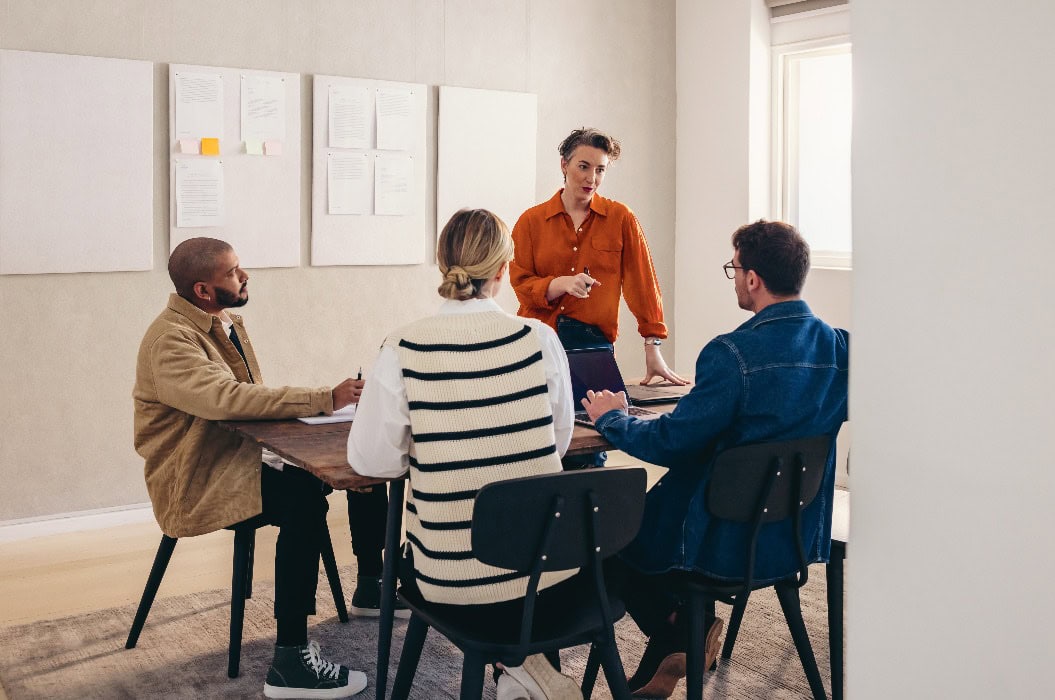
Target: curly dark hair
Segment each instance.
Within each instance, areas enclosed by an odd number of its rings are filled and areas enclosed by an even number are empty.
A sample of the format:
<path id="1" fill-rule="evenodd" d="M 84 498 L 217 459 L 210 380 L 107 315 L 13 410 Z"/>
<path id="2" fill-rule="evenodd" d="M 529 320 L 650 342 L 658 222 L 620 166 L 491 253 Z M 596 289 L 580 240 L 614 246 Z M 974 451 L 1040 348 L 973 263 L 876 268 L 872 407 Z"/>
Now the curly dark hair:
<path id="1" fill-rule="evenodd" d="M 794 226 L 783 222 L 761 220 L 742 226 L 732 235 L 732 245 L 739 253 L 739 261 L 744 270 L 754 270 L 763 281 L 769 292 L 777 296 L 792 296 L 800 294 L 810 267 L 810 251 L 807 243 Z"/>

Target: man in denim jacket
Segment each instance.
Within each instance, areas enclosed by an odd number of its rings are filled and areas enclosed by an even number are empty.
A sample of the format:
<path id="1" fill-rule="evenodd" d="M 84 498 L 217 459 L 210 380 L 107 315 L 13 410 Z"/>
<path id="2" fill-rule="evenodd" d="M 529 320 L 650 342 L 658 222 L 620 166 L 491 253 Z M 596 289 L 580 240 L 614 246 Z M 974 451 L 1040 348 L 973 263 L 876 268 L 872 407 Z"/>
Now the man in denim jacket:
<path id="1" fill-rule="evenodd" d="M 738 306 L 756 315 L 732 332 L 718 336 L 705 346 L 697 358 L 694 387 L 672 413 L 650 421 L 628 417 L 623 394 L 589 392 L 583 402 L 600 433 L 615 447 L 641 460 L 670 468 L 648 494 L 643 521 L 637 538 L 620 555 L 628 566 L 628 610 L 650 640 L 650 650 L 630 685 L 633 691 L 662 684 L 660 668 L 669 652 L 684 651 L 682 631 L 677 630 L 675 603 L 662 593 L 664 572 L 683 570 L 727 578 L 742 569 L 746 526 L 710 518 L 705 505 L 705 492 L 715 454 L 734 446 L 827 434 L 833 438 L 825 476 L 817 498 L 801 515 L 807 561 L 827 561 L 830 548 L 831 506 L 834 484 L 835 437 L 847 416 L 848 332 L 832 328 L 815 316 L 799 296 L 809 268 L 809 247 L 796 230 L 786 223 L 760 221 L 739 228 L 732 237 L 734 256 L 723 268 L 734 283 Z M 758 558 L 755 573 L 757 581 L 779 579 L 797 568 L 797 553 L 791 548 Z M 710 667 L 722 622 L 717 620 L 708 639 L 705 669 Z M 774 535 L 762 529 L 758 550 L 767 552 L 766 538 Z"/>

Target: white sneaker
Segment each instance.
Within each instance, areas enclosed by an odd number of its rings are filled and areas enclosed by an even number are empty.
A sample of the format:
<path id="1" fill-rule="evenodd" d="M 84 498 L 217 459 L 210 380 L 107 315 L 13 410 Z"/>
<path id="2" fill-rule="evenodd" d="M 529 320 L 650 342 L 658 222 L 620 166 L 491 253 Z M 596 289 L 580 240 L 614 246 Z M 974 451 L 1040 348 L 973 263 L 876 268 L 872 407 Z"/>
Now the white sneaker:
<path id="1" fill-rule="evenodd" d="M 497 680 L 497 685 L 496 700 L 531 700 L 529 693 L 520 683 L 507 673 L 503 673 Z"/>
<path id="2" fill-rule="evenodd" d="M 506 667 L 505 671 L 527 690 L 530 700 L 582 700 L 583 696 L 578 684 L 574 679 L 559 672 L 551 665 L 544 655 L 536 654 L 526 658 L 523 665 L 518 667 Z"/>

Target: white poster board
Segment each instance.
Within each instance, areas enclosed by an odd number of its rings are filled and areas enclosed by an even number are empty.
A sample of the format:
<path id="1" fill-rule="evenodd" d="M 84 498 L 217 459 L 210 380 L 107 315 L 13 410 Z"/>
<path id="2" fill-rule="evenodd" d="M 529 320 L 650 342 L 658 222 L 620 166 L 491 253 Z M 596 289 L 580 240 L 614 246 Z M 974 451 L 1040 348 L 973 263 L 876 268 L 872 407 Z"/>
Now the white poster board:
<path id="1" fill-rule="evenodd" d="M 511 229 L 524 211 L 536 203 L 537 96 L 533 94 L 440 86 L 439 91 L 437 201 L 437 236 L 452 215 L 461 208 L 485 208 L 498 215 Z"/>
<path id="2" fill-rule="evenodd" d="M 426 85 L 330 76 L 315 75 L 313 91 L 312 265 L 403 265 L 424 263 L 426 246 L 426 116 L 427 96 Z"/>
<path id="3" fill-rule="evenodd" d="M 245 268 L 294 267 L 300 266 L 301 135 L 300 75 L 292 73 L 172 64 L 169 68 L 170 248 L 191 237 L 206 236 L 223 239 L 232 245 Z M 219 138 L 219 156 L 203 155 L 204 139 Z M 192 161 L 213 161 L 210 166 Z"/>
<path id="4" fill-rule="evenodd" d="M 153 262 L 153 69 L 151 62 L 6 50 L 0 51 L 0 274 L 63 273 L 150 270 Z"/>

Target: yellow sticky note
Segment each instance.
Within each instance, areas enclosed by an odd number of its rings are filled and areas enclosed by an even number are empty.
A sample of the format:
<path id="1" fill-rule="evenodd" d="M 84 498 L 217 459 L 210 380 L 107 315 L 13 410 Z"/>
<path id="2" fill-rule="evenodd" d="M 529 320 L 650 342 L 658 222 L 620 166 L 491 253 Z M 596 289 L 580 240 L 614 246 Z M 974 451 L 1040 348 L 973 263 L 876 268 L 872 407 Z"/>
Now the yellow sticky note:
<path id="1" fill-rule="evenodd" d="M 271 141 L 265 141 L 264 146 L 264 153 L 268 156 L 275 156 L 282 155 L 282 143 L 279 141 L 269 140 Z"/>
<path id="2" fill-rule="evenodd" d="M 263 143 L 259 140 L 246 140 L 245 145 L 247 154 L 254 155 L 263 155 Z"/>
<path id="3" fill-rule="evenodd" d="M 219 156 L 220 154 L 219 138 L 201 138 L 201 155 L 210 155 Z"/>
<path id="4" fill-rule="evenodd" d="M 179 139 L 177 146 L 178 150 L 177 152 L 181 154 L 199 154 L 199 148 L 198 141 L 194 139 Z"/>

